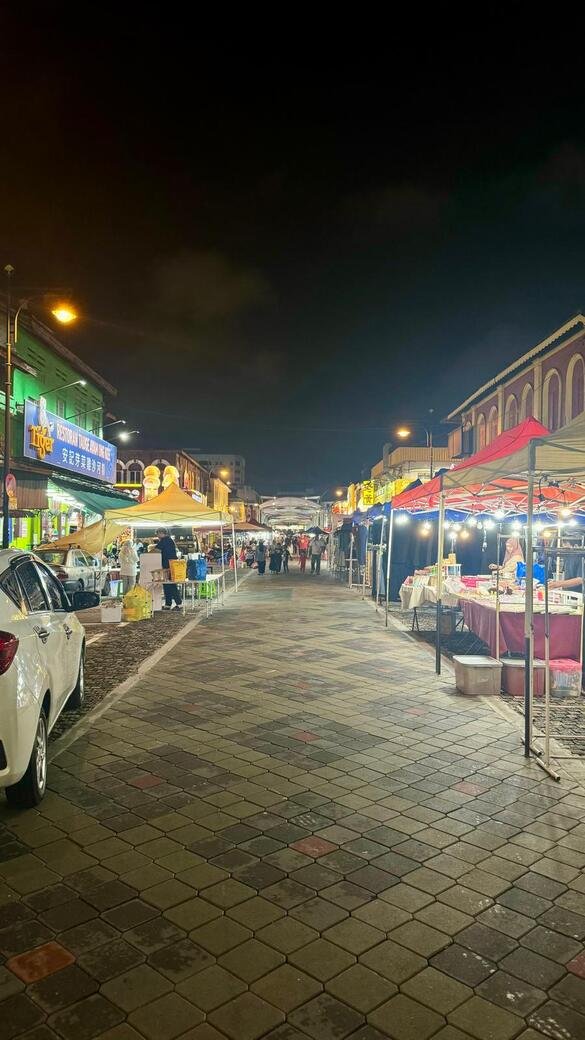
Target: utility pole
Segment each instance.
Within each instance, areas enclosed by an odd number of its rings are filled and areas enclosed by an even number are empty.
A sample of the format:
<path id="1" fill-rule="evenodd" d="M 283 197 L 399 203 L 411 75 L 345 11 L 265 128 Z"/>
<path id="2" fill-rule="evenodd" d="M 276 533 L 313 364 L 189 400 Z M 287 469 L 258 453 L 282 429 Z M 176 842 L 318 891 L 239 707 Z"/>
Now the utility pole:
<path id="1" fill-rule="evenodd" d="M 2 530 L 2 549 L 8 549 L 10 541 L 10 531 L 8 481 L 11 463 L 11 413 L 12 367 L 12 277 L 14 270 L 13 265 L 7 264 L 4 269 L 7 279 L 6 308 L 6 351 L 5 374 L 5 404 L 4 427 L 2 508 L 3 519 Z"/>

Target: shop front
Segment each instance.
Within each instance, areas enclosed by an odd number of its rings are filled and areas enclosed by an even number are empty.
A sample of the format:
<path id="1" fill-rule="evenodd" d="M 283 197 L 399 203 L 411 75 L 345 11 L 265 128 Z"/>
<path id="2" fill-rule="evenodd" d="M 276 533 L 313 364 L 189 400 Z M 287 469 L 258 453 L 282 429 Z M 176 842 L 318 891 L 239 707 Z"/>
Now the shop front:
<path id="1" fill-rule="evenodd" d="M 101 438 L 47 410 L 45 399 L 27 400 L 24 405 L 22 439 L 22 460 L 14 465 L 14 492 L 10 504 L 11 545 L 25 549 L 66 536 L 92 523 L 107 510 L 128 502 L 128 496 L 112 491 L 116 473 L 116 447 Z"/>

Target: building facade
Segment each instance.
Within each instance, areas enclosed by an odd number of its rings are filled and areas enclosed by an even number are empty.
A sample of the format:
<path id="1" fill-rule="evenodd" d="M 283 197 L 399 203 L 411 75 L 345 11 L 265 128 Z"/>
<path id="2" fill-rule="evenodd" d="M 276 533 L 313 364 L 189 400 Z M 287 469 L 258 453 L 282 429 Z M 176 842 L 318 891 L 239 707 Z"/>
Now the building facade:
<path id="1" fill-rule="evenodd" d="M 497 435 L 531 415 L 553 431 L 565 425 L 585 411 L 585 316 L 579 313 L 473 393 L 447 416 L 448 421 L 458 423 L 449 436 L 449 448 L 454 457 L 464 457 L 490 444 Z"/>
<path id="2" fill-rule="evenodd" d="M 191 454 L 204 468 L 220 477 L 231 484 L 234 487 L 239 487 L 245 485 L 245 478 L 246 466 L 245 459 L 240 455 L 197 452 L 192 452 Z"/>
<path id="3" fill-rule="evenodd" d="M 178 471 L 180 487 L 191 494 L 197 500 L 205 504 L 212 505 L 213 493 L 210 474 L 199 462 L 186 452 L 178 449 L 149 449 L 127 448 L 118 452 L 116 485 L 119 489 L 129 491 L 139 502 L 160 492 L 163 488 L 166 470 L 173 468 Z"/>
<path id="4" fill-rule="evenodd" d="M 105 399 L 116 395 L 116 389 L 60 341 L 52 330 L 29 314 L 23 314 L 19 322 L 18 338 L 13 351 L 13 391 L 10 403 L 11 421 L 11 469 L 16 479 L 16 494 L 10 504 L 10 544 L 20 548 L 31 548 L 43 541 L 66 534 L 94 518 L 109 505 L 120 503 L 110 498 L 115 469 L 115 447 L 102 439 Z M 0 394 L 0 425 L 4 429 L 5 396 Z M 3 434 L 0 447 L 3 452 Z"/>

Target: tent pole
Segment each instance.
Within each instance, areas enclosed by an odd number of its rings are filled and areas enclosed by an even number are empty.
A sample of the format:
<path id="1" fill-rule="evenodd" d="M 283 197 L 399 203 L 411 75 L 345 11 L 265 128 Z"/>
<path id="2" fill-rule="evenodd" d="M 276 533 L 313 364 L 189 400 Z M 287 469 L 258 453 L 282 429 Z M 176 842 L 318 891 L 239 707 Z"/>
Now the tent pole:
<path id="1" fill-rule="evenodd" d="M 388 535 L 387 563 L 386 568 L 386 586 L 385 609 L 385 626 L 388 627 L 388 617 L 390 589 L 391 562 L 393 529 L 394 523 L 394 511 L 391 505 L 390 510 L 390 515 Z"/>
<path id="2" fill-rule="evenodd" d="M 224 549 L 224 544 L 223 519 L 220 523 L 220 546 L 221 550 L 222 570 L 222 585 L 223 595 L 225 595 L 225 572 Z"/>
<path id="3" fill-rule="evenodd" d="M 365 599 L 366 581 L 366 576 L 368 556 L 368 547 L 370 531 L 370 524 L 369 520 L 366 524 L 366 540 L 364 552 L 363 570 L 362 581 L 362 600 Z"/>
<path id="4" fill-rule="evenodd" d="M 441 633 L 442 611 L 442 591 L 443 577 L 442 573 L 443 559 L 444 536 L 445 514 L 445 494 L 443 490 L 443 480 L 441 475 L 441 489 L 439 495 L 438 541 L 437 552 L 437 600 L 436 623 L 436 661 L 435 666 L 437 675 L 441 674 Z"/>
<path id="5" fill-rule="evenodd" d="M 238 589 L 237 563 L 236 542 L 234 521 L 232 515 L 231 527 L 232 525 L 232 544 L 233 552 L 234 574 L 235 591 L 239 590 Z"/>
<path id="6" fill-rule="evenodd" d="M 525 604 L 525 717 L 524 754 L 526 758 L 530 757 L 532 740 L 532 713 L 533 679 L 534 636 L 533 625 L 533 522 L 535 447 L 534 442 L 530 440 L 528 448 L 528 469 L 526 539 L 526 581 Z"/>
<path id="7" fill-rule="evenodd" d="M 377 564 L 376 591 L 376 596 L 375 605 L 376 613 L 378 613 L 378 609 L 380 597 L 380 584 L 382 565 L 382 550 L 384 531 L 386 521 L 386 517 L 382 514 L 382 521 L 378 545 Z"/>
<path id="8" fill-rule="evenodd" d="M 350 538 L 350 548 L 349 563 L 348 582 L 348 586 L 351 590 L 352 586 L 353 558 L 354 538 L 354 532 L 352 527 Z"/>

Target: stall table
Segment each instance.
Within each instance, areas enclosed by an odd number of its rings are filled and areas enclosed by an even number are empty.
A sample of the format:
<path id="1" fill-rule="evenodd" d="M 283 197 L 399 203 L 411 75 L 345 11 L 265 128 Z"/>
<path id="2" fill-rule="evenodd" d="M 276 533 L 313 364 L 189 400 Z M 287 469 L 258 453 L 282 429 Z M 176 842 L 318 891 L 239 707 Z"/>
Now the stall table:
<path id="1" fill-rule="evenodd" d="M 568 608 L 557 608 L 550 612 L 550 655 L 552 659 L 566 658 L 579 661 L 581 648 L 581 616 Z M 460 601 L 465 624 L 475 634 L 489 647 L 491 655 L 497 657 L 496 602 L 480 602 L 476 599 L 462 597 Z M 505 606 L 501 597 L 498 615 L 499 619 L 499 655 L 507 653 L 524 654 L 524 627 L 525 617 L 524 608 L 520 605 Z M 534 620 L 534 658 L 543 660 L 545 655 L 544 636 L 544 615 L 535 603 Z"/>
<path id="2" fill-rule="evenodd" d="M 224 592 L 222 580 L 223 573 L 214 574 L 208 573 L 205 579 L 186 579 L 182 581 L 172 582 L 181 589 L 183 617 L 187 613 L 188 592 L 190 592 L 190 610 L 194 612 L 196 604 L 204 600 L 206 609 L 206 619 L 213 615 L 213 609 L 214 603 L 224 605 Z M 202 595 L 204 584 L 214 590 L 211 597 Z M 163 587 L 170 582 L 166 580 L 153 582 L 153 585 Z"/>

